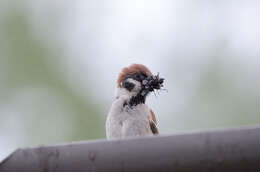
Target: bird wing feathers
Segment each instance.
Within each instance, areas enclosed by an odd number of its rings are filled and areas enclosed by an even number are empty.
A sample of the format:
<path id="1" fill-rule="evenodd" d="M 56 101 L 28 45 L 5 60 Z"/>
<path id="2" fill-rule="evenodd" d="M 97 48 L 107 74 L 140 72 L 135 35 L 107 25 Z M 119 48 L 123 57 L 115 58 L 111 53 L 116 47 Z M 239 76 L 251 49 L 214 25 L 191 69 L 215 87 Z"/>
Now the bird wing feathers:
<path id="1" fill-rule="evenodd" d="M 154 113 L 150 108 L 150 114 L 149 119 L 150 127 L 152 131 L 153 134 L 159 134 L 159 132 L 157 126 L 157 121 Z"/>

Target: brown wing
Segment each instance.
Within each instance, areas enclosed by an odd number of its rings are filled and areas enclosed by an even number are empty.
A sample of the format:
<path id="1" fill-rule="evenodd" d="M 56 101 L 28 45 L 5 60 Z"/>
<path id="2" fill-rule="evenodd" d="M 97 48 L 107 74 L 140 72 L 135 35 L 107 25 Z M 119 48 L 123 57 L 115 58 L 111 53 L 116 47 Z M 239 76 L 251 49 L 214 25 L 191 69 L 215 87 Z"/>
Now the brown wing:
<path id="1" fill-rule="evenodd" d="M 159 134 L 159 132 L 157 126 L 157 121 L 154 113 L 150 108 L 150 114 L 149 118 L 150 126 L 151 129 L 153 134 Z"/>

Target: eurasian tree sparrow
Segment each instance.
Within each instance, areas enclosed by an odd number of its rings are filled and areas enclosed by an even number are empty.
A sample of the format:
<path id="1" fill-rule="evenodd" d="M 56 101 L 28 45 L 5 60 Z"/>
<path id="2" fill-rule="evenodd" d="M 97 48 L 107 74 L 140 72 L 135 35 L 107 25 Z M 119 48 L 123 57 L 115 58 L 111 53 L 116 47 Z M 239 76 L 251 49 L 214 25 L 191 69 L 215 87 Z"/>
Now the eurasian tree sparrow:
<path id="1" fill-rule="evenodd" d="M 108 139 L 118 138 L 122 138 L 130 136 L 146 136 L 156 134 L 158 134 L 157 122 L 155 116 L 153 112 L 145 103 L 146 98 L 148 94 L 156 89 L 161 89 L 164 79 L 159 77 L 159 75 L 152 75 L 151 71 L 145 66 L 141 64 L 134 64 L 127 67 L 123 68 L 119 75 L 117 82 L 116 97 L 114 101 L 107 117 L 106 124 L 106 135 Z"/>

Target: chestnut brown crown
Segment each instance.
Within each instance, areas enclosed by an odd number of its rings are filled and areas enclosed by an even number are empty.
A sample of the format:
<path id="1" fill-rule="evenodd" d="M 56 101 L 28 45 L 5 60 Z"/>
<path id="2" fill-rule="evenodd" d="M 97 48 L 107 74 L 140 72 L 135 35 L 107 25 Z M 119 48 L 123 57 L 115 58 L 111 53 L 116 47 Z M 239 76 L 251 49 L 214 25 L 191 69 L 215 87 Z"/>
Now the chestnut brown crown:
<path id="1" fill-rule="evenodd" d="M 122 69 L 122 70 L 119 74 L 117 81 L 117 85 L 118 87 L 122 87 L 121 84 L 122 81 L 128 77 L 136 73 L 140 73 L 144 74 L 148 76 L 152 76 L 152 74 L 150 70 L 144 65 L 140 64 L 133 64 L 129 66 Z"/>

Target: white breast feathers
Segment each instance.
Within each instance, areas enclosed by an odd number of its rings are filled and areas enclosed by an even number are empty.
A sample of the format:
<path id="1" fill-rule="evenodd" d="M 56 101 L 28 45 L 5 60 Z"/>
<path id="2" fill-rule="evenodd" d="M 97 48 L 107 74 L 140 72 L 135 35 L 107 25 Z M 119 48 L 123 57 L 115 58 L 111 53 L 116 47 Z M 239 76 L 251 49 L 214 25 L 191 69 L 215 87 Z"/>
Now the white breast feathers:
<path id="1" fill-rule="evenodd" d="M 135 106 L 130 107 L 127 105 L 125 105 L 126 101 L 130 98 L 126 96 L 119 96 L 113 103 L 108 115 L 106 123 L 106 134 L 108 139 L 118 138 L 122 138 L 132 136 L 145 136 L 152 135 L 152 133 L 149 122 L 149 110 L 148 106 L 144 104 L 140 104 Z"/>

